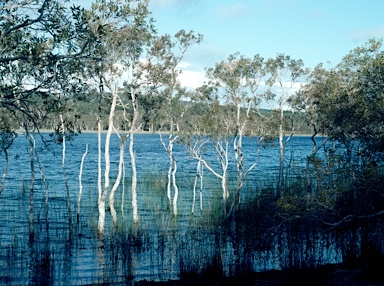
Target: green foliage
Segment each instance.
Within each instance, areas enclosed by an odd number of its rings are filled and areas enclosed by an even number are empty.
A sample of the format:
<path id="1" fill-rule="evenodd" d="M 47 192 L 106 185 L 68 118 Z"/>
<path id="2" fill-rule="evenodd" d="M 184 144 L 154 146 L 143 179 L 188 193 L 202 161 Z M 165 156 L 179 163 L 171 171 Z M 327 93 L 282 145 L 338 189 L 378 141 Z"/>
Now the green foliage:
<path id="1" fill-rule="evenodd" d="M 65 104 L 68 98 L 64 95 L 78 91 L 82 85 L 80 80 L 75 75 L 74 71 L 80 68 L 79 59 L 80 55 L 85 56 L 88 50 L 90 40 L 84 14 L 84 10 L 78 7 L 68 7 L 66 1 L 56 0 L 44 0 L 28 1 L 9 1 L 3 3 L 0 12 L 0 64 L 0 107 L 9 112 L 12 121 L 19 125 L 26 122 L 38 128 L 40 123 L 48 113 L 59 111 Z"/>
<path id="2" fill-rule="evenodd" d="M 367 156 L 376 156 L 383 152 L 383 139 L 384 99 L 383 95 L 384 55 L 382 48 L 382 41 L 372 39 L 364 45 L 353 50 L 345 56 L 336 68 L 328 70 L 319 65 L 312 71 L 310 84 L 304 86 L 292 101 L 298 109 L 305 110 L 310 124 L 333 139 L 343 142 L 348 146 L 352 140 L 357 140 L 361 146 L 361 151 Z"/>

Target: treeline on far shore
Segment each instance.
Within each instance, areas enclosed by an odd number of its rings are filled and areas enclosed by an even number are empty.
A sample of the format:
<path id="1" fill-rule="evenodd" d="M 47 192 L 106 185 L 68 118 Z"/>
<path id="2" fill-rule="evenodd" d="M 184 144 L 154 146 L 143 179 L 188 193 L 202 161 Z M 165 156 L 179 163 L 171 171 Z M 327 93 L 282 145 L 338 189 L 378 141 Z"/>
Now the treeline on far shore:
<path id="1" fill-rule="evenodd" d="M 82 100 L 76 101 L 76 104 L 68 104 L 66 115 L 66 125 L 68 129 L 74 132 L 81 132 L 92 131 L 97 132 L 97 120 L 98 118 L 97 95 L 88 94 L 81 97 Z M 309 125 L 305 115 L 301 113 L 288 110 L 284 112 L 285 123 L 284 128 L 287 135 L 293 133 L 296 135 L 313 135 L 313 127 Z M 147 132 L 152 133 L 165 132 L 169 131 L 169 124 L 163 120 L 162 116 L 156 117 L 147 115 L 145 110 L 154 111 L 150 106 L 141 108 L 139 122 L 140 128 L 136 133 Z M 254 130 L 260 127 L 261 116 L 272 118 L 277 115 L 277 110 L 269 109 L 260 109 L 261 115 L 255 114 L 253 118 L 250 118 L 249 125 L 249 131 L 247 135 L 255 135 L 259 133 Z M 193 118 L 199 117 L 199 112 L 202 108 L 203 103 L 197 103 L 182 101 L 179 103 L 187 108 L 182 122 L 186 125 L 194 121 Z M 40 130 L 47 130 L 52 131 L 57 130 L 60 126 L 60 120 L 57 114 L 52 113 L 47 115 L 44 120 L 40 123 Z M 277 136 L 277 132 L 276 128 L 277 116 L 275 123 L 272 120 L 263 126 L 268 130 L 266 133 Z M 101 119 L 103 123 L 102 125 L 105 132 L 108 128 L 108 115 L 109 110 L 105 109 L 102 113 Z M 121 117 L 122 126 L 119 126 L 122 131 L 128 131 L 130 126 L 124 123 L 123 114 L 117 110 L 115 117 Z M 180 133 L 187 132 L 191 126 L 185 126 L 181 125 Z M 23 127 L 19 126 L 15 121 L 14 126 L 15 129 L 23 130 Z M 227 105 L 221 105 L 222 112 L 229 108 Z M 242 110 L 243 114 L 247 111 Z"/>

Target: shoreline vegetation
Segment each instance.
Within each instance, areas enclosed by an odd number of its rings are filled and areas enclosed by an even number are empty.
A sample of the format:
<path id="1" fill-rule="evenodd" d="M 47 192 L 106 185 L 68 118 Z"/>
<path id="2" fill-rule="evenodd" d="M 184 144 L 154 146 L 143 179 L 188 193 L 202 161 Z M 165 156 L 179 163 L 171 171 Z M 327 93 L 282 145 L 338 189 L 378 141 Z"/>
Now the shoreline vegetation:
<path id="1" fill-rule="evenodd" d="M 165 134 L 170 134 L 170 132 L 168 131 L 135 131 L 134 133 L 135 135 L 148 134 L 160 134 L 158 133 Z M 96 130 L 74 130 L 74 134 L 79 134 L 83 133 L 86 134 L 96 134 L 99 132 Z M 303 133 L 295 134 L 294 132 L 293 136 L 302 137 L 311 137 L 314 135 L 312 134 L 307 134 Z M 40 129 L 39 132 L 42 133 L 53 133 L 56 131 L 52 129 Z M 23 134 L 25 133 L 24 129 L 19 128 L 14 131 L 19 134 Z M 129 131 L 121 131 L 121 135 L 123 133 L 127 135 L 129 134 Z M 109 131 L 107 130 L 103 130 L 102 129 L 101 134 L 105 134 Z M 318 135 L 315 137 L 328 137 L 325 135 Z M 112 133 L 115 134 L 117 133 Z"/>

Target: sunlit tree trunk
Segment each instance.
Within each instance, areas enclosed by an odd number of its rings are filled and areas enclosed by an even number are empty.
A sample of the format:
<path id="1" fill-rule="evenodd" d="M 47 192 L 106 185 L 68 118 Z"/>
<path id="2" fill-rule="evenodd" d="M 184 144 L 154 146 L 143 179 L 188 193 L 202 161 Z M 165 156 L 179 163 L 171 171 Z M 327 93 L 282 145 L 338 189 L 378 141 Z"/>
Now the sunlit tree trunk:
<path id="1" fill-rule="evenodd" d="M 221 174 L 217 172 L 200 156 L 194 155 L 193 158 L 198 160 L 203 163 L 206 168 L 213 174 L 221 180 L 221 181 L 223 204 L 224 215 L 226 216 L 227 214 L 227 203 L 229 196 L 228 185 L 227 170 L 229 165 L 228 156 L 228 148 L 229 142 L 225 139 L 224 145 L 223 147 L 223 142 L 219 141 L 218 140 L 215 144 L 215 150 L 219 157 L 219 159 L 221 167 Z M 200 196 L 202 196 L 202 193 L 200 193 Z"/>
<path id="2" fill-rule="evenodd" d="M 260 144 L 264 139 L 262 136 L 258 141 L 258 154 L 257 158 L 254 162 L 249 168 L 244 171 L 244 159 L 241 151 L 239 154 L 238 165 L 239 163 L 238 170 L 238 175 L 237 186 L 236 191 L 234 195 L 228 210 L 226 213 L 226 218 L 228 219 L 232 214 L 236 205 L 239 205 L 241 192 L 243 185 L 250 171 L 254 170 L 253 169 L 257 164 L 259 160 L 260 156 L 260 147 L 259 149 Z"/>
<path id="3" fill-rule="evenodd" d="M 133 148 L 134 142 L 133 135 L 133 131 L 130 136 L 130 140 L 129 149 L 131 161 L 132 175 L 132 183 L 131 187 L 132 191 L 132 202 L 133 218 L 133 222 L 137 224 L 139 219 L 138 215 L 137 196 L 137 174 L 136 163 L 135 154 Z"/>
<path id="4" fill-rule="evenodd" d="M 66 151 L 66 141 L 65 128 L 63 118 L 61 113 L 60 116 L 61 127 L 62 137 L 62 166 L 65 183 L 67 195 L 67 200 L 68 220 L 69 231 L 70 237 L 71 237 L 73 233 L 72 216 L 71 207 L 70 197 L 70 193 L 66 171 L 65 163 Z"/>
<path id="5" fill-rule="evenodd" d="M 82 188 L 83 190 L 82 181 L 82 175 L 84 162 L 86 155 L 87 157 L 88 149 L 88 144 L 86 144 L 86 149 L 82 157 L 80 165 L 79 173 L 78 177 L 79 181 L 79 191 L 77 205 L 77 223 L 79 223 L 80 212 L 80 208 L 82 196 Z"/>
<path id="6" fill-rule="evenodd" d="M 108 122 L 108 129 L 106 135 L 105 142 L 104 155 L 105 161 L 104 184 L 104 188 L 98 200 L 98 209 L 99 213 L 98 224 L 98 233 L 103 235 L 105 224 L 105 204 L 107 195 L 108 195 L 110 184 L 109 176 L 110 172 L 110 145 L 111 135 L 113 130 L 114 118 L 118 95 L 116 88 L 112 93 L 112 100 Z M 116 87 L 117 89 L 117 84 Z"/>
<path id="7" fill-rule="evenodd" d="M 173 134 L 174 133 L 170 131 L 168 143 L 168 145 L 163 141 L 160 131 L 160 139 L 162 144 L 164 148 L 167 152 L 169 156 L 169 166 L 167 174 L 168 181 L 167 184 L 167 195 L 169 206 L 173 206 L 173 212 L 176 217 L 177 213 L 177 208 L 178 192 L 178 188 L 176 180 L 177 163 L 174 157 L 173 152 L 173 145 L 174 141 L 178 138 L 178 136 Z M 174 194 L 173 200 L 172 201 L 171 194 L 171 189 L 173 186 Z M 173 130 L 173 125 L 171 122 L 171 127 Z"/>
<path id="8" fill-rule="evenodd" d="M 279 170 L 277 186 L 277 196 L 281 196 L 283 194 L 285 185 L 284 178 L 284 156 L 286 145 L 293 135 L 293 123 L 291 129 L 291 133 L 284 141 L 284 110 L 288 97 L 290 97 L 292 92 L 291 90 L 296 82 L 303 76 L 307 74 L 307 70 L 303 68 L 304 64 L 302 60 L 294 60 L 289 56 L 282 54 L 278 54 L 275 59 L 268 59 L 267 64 L 267 69 L 271 77 L 268 81 L 269 86 L 274 86 L 278 89 L 279 99 L 279 108 L 278 106 L 279 116 L 278 120 L 279 128 Z"/>
<path id="9" fill-rule="evenodd" d="M 291 133 L 284 141 L 284 105 L 285 101 L 284 88 L 281 83 L 281 88 L 283 91 L 283 93 L 280 98 L 279 103 L 279 113 L 280 111 L 279 120 L 279 164 L 278 185 L 278 196 L 282 195 L 285 187 L 284 174 L 284 162 L 285 152 L 286 146 L 292 137 L 293 135 L 293 124 L 292 126 Z"/>
<path id="10" fill-rule="evenodd" d="M 176 175 L 175 167 L 177 170 L 177 164 L 173 155 L 173 142 L 176 140 L 177 136 L 173 136 L 172 131 L 169 136 L 168 145 L 166 145 L 162 138 L 161 134 L 160 133 L 160 138 L 163 145 L 169 156 L 169 166 L 167 174 L 167 193 L 168 203 L 171 208 L 173 205 L 173 211 L 176 216 L 177 214 L 177 204 L 176 207 L 178 195 L 178 189 L 177 187 L 175 173 Z M 172 201 L 171 195 L 172 196 L 171 192 L 172 186 L 174 189 L 174 197 Z"/>
<path id="11" fill-rule="evenodd" d="M 124 209 L 125 197 L 125 164 L 123 164 L 123 170 L 122 185 L 122 189 L 121 206 L 121 211 L 123 220 L 125 220 L 125 213 Z"/>
<path id="12" fill-rule="evenodd" d="M 191 213 L 194 214 L 195 203 L 196 199 L 196 194 L 197 184 L 199 176 L 201 161 L 201 157 L 199 157 L 197 164 L 197 168 L 195 177 L 194 182 L 193 191 L 193 195 L 192 206 Z"/>
<path id="13" fill-rule="evenodd" d="M 102 154 L 101 145 L 101 130 L 102 128 L 101 117 L 99 117 L 98 122 L 98 184 L 98 205 L 99 217 L 102 210 L 100 210 L 100 205 L 102 193 L 102 177 L 101 158 Z M 104 210 L 104 215 L 105 217 L 105 208 Z M 98 230 L 100 233 L 100 230 L 98 226 Z M 101 213 L 102 214 L 103 216 L 103 213 Z"/>
<path id="14" fill-rule="evenodd" d="M 112 216 L 114 226 L 115 225 L 117 224 L 117 215 L 116 211 L 114 207 L 114 199 L 115 193 L 120 184 L 123 171 L 124 161 L 124 155 L 125 143 L 126 137 L 121 135 L 120 140 L 120 146 L 119 157 L 118 172 L 116 180 L 111 189 L 111 191 L 109 197 L 109 205 L 111 214 Z"/>
<path id="15" fill-rule="evenodd" d="M 178 211 L 177 206 L 178 198 L 179 194 L 178 187 L 176 181 L 177 163 L 172 153 L 173 168 L 172 177 L 172 182 L 174 191 L 173 206 L 173 212 L 176 217 Z"/>

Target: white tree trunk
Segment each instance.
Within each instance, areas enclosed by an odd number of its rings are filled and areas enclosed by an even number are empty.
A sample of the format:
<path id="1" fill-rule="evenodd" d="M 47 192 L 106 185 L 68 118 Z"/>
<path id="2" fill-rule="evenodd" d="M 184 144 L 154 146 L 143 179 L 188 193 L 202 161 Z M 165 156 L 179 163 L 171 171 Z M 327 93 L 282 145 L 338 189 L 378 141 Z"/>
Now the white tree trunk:
<path id="1" fill-rule="evenodd" d="M 170 159 L 169 166 L 167 174 L 167 192 L 168 204 L 170 208 L 172 206 L 171 193 L 171 183 L 172 169 L 173 163 Z"/>
<path id="2" fill-rule="evenodd" d="M 122 190 L 121 207 L 121 211 L 123 220 L 125 220 L 124 206 L 125 198 L 125 164 L 123 164 L 123 171 L 122 186 Z"/>
<path id="3" fill-rule="evenodd" d="M 105 159 L 104 185 L 104 188 L 98 201 L 99 218 L 98 219 L 98 234 L 104 234 L 105 220 L 105 201 L 109 191 L 110 182 L 109 178 L 110 170 L 110 142 L 111 136 L 113 129 L 113 121 L 118 97 L 117 90 L 112 91 L 112 103 L 110 109 L 108 124 L 108 129 L 106 134 L 104 155 Z"/>
<path id="4" fill-rule="evenodd" d="M 200 211 L 204 210 L 203 209 L 203 199 L 202 195 L 203 189 L 203 169 L 204 171 L 203 165 L 200 164 Z"/>
<path id="5" fill-rule="evenodd" d="M 71 238 L 73 233 L 72 219 L 71 204 L 70 197 L 70 193 L 67 175 L 66 172 L 65 162 L 66 152 L 66 141 L 65 128 L 63 118 L 61 113 L 60 116 L 61 125 L 62 139 L 62 166 L 65 183 L 67 194 L 67 204 L 68 216 L 69 234 Z"/>
<path id="6" fill-rule="evenodd" d="M 194 183 L 193 190 L 193 195 L 192 206 L 191 213 L 194 214 L 194 210 L 196 198 L 196 193 L 197 185 L 200 169 L 201 161 L 201 157 L 200 157 L 197 163 L 197 167 L 196 172 Z"/>
<path id="7" fill-rule="evenodd" d="M 134 141 L 133 136 L 133 131 L 130 136 L 130 141 L 129 150 L 131 159 L 132 177 L 132 200 L 133 218 L 133 222 L 136 224 L 139 220 L 138 215 L 137 196 L 137 174 L 136 165 L 135 154 L 133 148 Z"/>
<path id="8" fill-rule="evenodd" d="M 120 146 L 119 157 L 118 174 L 114 184 L 111 189 L 110 195 L 109 198 L 109 205 L 111 214 L 112 216 L 114 226 L 115 225 L 117 224 L 117 215 L 116 211 L 114 207 L 114 199 L 115 193 L 117 189 L 120 184 L 123 171 L 124 161 L 124 160 L 125 139 L 127 139 L 123 137 L 121 138 L 120 139 Z"/>
<path id="9" fill-rule="evenodd" d="M 137 224 L 139 220 L 138 212 L 137 197 L 137 176 L 136 161 L 134 149 L 134 134 L 136 131 L 136 125 L 139 115 L 137 97 L 137 92 L 138 91 L 134 90 L 131 93 L 131 100 L 133 111 L 133 117 L 131 123 L 130 130 L 130 134 L 129 151 L 131 159 L 132 177 L 131 192 L 132 190 L 132 205 L 133 221 L 136 225 Z"/>
<path id="10" fill-rule="evenodd" d="M 167 184 L 167 195 L 168 201 L 170 208 L 173 204 L 173 211 L 176 216 L 177 214 L 177 204 L 176 206 L 178 198 L 178 187 L 176 181 L 177 162 L 176 161 L 173 155 L 173 143 L 178 137 L 177 135 L 173 135 L 172 131 L 169 136 L 169 139 L 168 144 L 167 146 L 162 138 L 161 132 L 159 132 L 160 138 L 160 140 L 164 148 L 167 152 L 169 156 L 169 166 L 167 176 L 168 181 Z M 171 190 L 172 186 L 174 190 L 174 195 L 173 202 L 172 204 L 171 194 Z M 172 123 L 171 126 L 173 126 Z"/>
<path id="11" fill-rule="evenodd" d="M 77 223 L 79 223 L 80 212 L 80 208 L 82 196 L 82 188 L 83 190 L 82 181 L 82 175 L 84 162 L 86 155 L 87 157 L 88 149 L 88 144 L 86 144 L 86 149 L 82 156 L 79 172 L 78 178 L 79 180 L 79 191 L 77 205 Z"/>
<path id="12" fill-rule="evenodd" d="M 102 177 L 101 158 L 102 154 L 101 145 L 101 130 L 102 128 L 101 119 L 99 116 L 98 121 L 98 214 L 99 212 L 98 224 L 100 223 L 101 215 L 100 207 L 102 192 Z M 104 225 L 105 210 L 104 209 L 104 214 L 102 218 L 103 220 L 102 225 Z M 98 231 L 100 230 L 98 225 Z"/>
<path id="13" fill-rule="evenodd" d="M 172 180 L 174 192 L 173 205 L 173 212 L 176 217 L 178 212 L 177 208 L 178 194 L 178 187 L 176 183 L 176 177 L 177 167 L 177 163 L 175 159 L 173 158 L 174 168 L 173 169 L 172 176 Z M 172 153 L 172 158 L 173 156 L 173 154 Z"/>
<path id="14" fill-rule="evenodd" d="M 221 167 L 222 174 L 217 173 L 205 160 L 200 157 L 195 155 L 194 158 L 202 162 L 207 169 L 213 174 L 217 177 L 221 179 L 221 184 L 223 193 L 222 194 L 223 200 L 224 214 L 226 215 L 227 210 L 226 212 L 227 201 L 229 197 L 228 185 L 227 176 L 227 170 L 229 165 L 228 160 L 228 142 L 226 139 L 225 143 L 225 147 L 223 147 L 223 143 L 219 141 L 216 142 L 215 149 L 216 153 L 218 154 Z M 202 207 L 202 192 L 200 192 L 201 200 L 201 209 Z"/>

